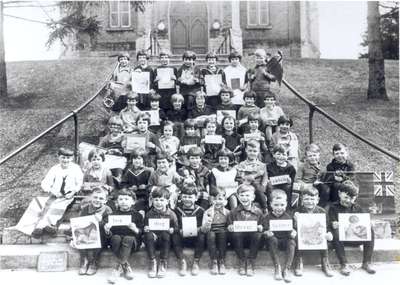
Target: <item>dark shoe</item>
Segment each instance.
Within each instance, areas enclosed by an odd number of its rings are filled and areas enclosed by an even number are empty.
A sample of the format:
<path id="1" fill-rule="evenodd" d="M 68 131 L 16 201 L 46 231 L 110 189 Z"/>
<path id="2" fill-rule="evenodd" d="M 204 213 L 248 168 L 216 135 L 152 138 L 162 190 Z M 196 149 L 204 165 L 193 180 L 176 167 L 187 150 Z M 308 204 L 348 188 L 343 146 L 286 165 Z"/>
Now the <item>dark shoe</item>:
<path id="1" fill-rule="evenodd" d="M 211 274 L 213 275 L 217 275 L 218 273 L 218 261 L 216 260 L 212 260 L 211 269 Z"/>
<path id="2" fill-rule="evenodd" d="M 275 265 L 274 272 L 274 279 L 280 281 L 278 280 L 282 280 L 282 274 L 280 265 Z"/>
<path id="3" fill-rule="evenodd" d="M 377 271 L 372 268 L 370 263 L 363 263 L 361 268 L 367 272 L 367 273 L 371 274 L 375 274 L 376 272 Z"/>
<path id="4" fill-rule="evenodd" d="M 115 284 L 117 280 L 124 272 L 121 264 L 118 264 L 116 268 L 112 271 L 111 276 L 107 279 L 110 284 Z"/>
<path id="5" fill-rule="evenodd" d="M 295 266 L 294 273 L 295 276 L 299 276 L 299 277 L 303 275 L 303 261 L 301 257 L 299 257 L 297 261 Z"/>
<path id="6" fill-rule="evenodd" d="M 245 261 L 240 259 L 239 262 L 239 275 L 246 275 L 246 266 Z"/>
<path id="7" fill-rule="evenodd" d="M 284 281 L 287 283 L 293 282 L 292 281 L 291 274 L 289 269 L 285 268 L 282 272 L 282 276 Z"/>
<path id="8" fill-rule="evenodd" d="M 255 261 L 253 259 L 249 259 L 248 261 L 247 259 L 246 274 L 249 278 L 250 277 L 254 276 L 255 272 Z"/>
<path id="9" fill-rule="evenodd" d="M 157 277 L 160 278 L 164 278 L 166 274 L 167 265 L 167 261 L 165 260 L 160 260 L 158 268 Z"/>
<path id="10" fill-rule="evenodd" d="M 96 262 L 90 262 L 88 268 L 87 273 L 86 271 L 86 275 L 92 275 L 96 274 L 97 270 L 97 266 Z"/>
<path id="11" fill-rule="evenodd" d="M 157 274 L 157 263 L 156 259 L 151 259 L 149 262 L 149 268 L 148 277 L 151 278 L 155 278 Z"/>
<path id="12" fill-rule="evenodd" d="M 199 259 L 194 259 L 194 261 L 192 267 L 191 273 L 193 276 L 197 276 L 199 274 L 200 268 L 199 263 Z"/>
<path id="13" fill-rule="evenodd" d="M 31 234 L 31 235 L 33 238 L 38 239 L 43 235 L 43 229 L 39 228 L 36 228 Z"/>
<path id="14" fill-rule="evenodd" d="M 78 274 L 81 275 L 86 275 L 88 268 L 88 259 L 86 257 L 82 258 L 81 256 L 80 268 Z"/>
<path id="15" fill-rule="evenodd" d="M 130 280 L 132 280 L 134 278 L 132 269 L 129 263 L 127 262 L 122 265 L 123 271 L 123 272 L 125 279 Z"/>
<path id="16" fill-rule="evenodd" d="M 224 260 L 220 260 L 219 263 L 219 274 L 221 275 L 225 275 L 226 273 L 225 261 Z"/>
<path id="17" fill-rule="evenodd" d="M 53 237 L 57 235 L 57 231 L 58 231 L 57 227 L 49 225 L 50 226 L 46 226 L 43 230 L 44 232 L 49 233 L 47 234 Z"/>
<path id="18" fill-rule="evenodd" d="M 342 265 L 341 264 L 340 273 L 345 276 L 349 276 L 351 272 L 349 266 L 346 264 Z"/>
<path id="19" fill-rule="evenodd" d="M 187 264 L 185 259 L 183 259 L 178 261 L 179 265 L 179 269 L 178 274 L 181 276 L 185 276 L 187 272 Z"/>
<path id="20" fill-rule="evenodd" d="M 325 276 L 329 277 L 333 277 L 334 275 L 332 270 L 330 266 L 328 258 L 323 258 L 321 264 L 322 262 L 322 270 L 325 274 Z"/>

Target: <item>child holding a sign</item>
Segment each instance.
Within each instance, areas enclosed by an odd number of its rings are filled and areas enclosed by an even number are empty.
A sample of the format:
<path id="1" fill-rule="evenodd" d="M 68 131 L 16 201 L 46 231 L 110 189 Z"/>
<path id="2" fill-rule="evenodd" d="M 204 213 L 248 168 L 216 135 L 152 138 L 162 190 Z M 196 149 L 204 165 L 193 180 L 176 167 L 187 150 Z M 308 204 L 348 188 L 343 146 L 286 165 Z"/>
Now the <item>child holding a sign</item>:
<path id="1" fill-rule="evenodd" d="M 191 119 L 187 119 L 184 123 L 184 135 L 180 138 L 180 142 L 179 155 L 180 153 L 179 162 L 180 166 L 185 165 L 185 166 L 189 165 L 187 154 L 190 148 L 195 147 L 195 146 L 200 147 L 201 139 L 197 131 L 197 126 L 195 120 Z"/>
<path id="2" fill-rule="evenodd" d="M 151 92 L 150 97 L 150 109 L 146 111 L 144 111 L 150 114 L 150 124 L 149 128 L 153 133 L 158 134 L 160 133 L 161 127 L 161 122 L 162 122 L 166 119 L 166 115 L 164 110 L 160 108 L 160 102 L 161 96 L 155 92 Z"/>
<path id="3" fill-rule="evenodd" d="M 212 169 L 209 177 L 210 189 L 210 196 L 216 196 L 219 191 L 223 190 L 229 202 L 229 208 L 232 209 L 236 208 L 238 204 L 236 193 L 237 188 L 238 184 L 235 180 L 237 175 L 237 171 L 236 167 L 231 167 L 230 164 L 234 162 L 234 155 L 229 149 L 225 148 L 217 152 L 218 166 Z"/>
<path id="4" fill-rule="evenodd" d="M 263 212 L 253 204 L 255 197 L 255 187 L 249 184 L 245 183 L 239 186 L 237 193 L 240 204 L 229 213 L 227 220 L 228 230 L 231 234 L 234 249 L 239 260 L 239 274 L 242 275 L 253 276 L 255 268 L 255 261 L 257 257 L 260 243 L 261 241 L 263 228 L 262 223 Z M 247 260 L 246 258 L 244 248 L 247 243 L 249 250 L 249 254 Z"/>
<path id="5" fill-rule="evenodd" d="M 104 230 L 110 241 L 112 251 L 117 259 L 117 266 L 112 273 L 108 280 L 110 283 L 114 284 L 119 276 L 122 275 L 128 280 L 133 280 L 133 274 L 132 269 L 129 263 L 129 258 L 132 252 L 135 252 L 139 250 L 142 242 L 141 237 L 144 225 L 143 216 L 133 208 L 136 200 L 135 194 L 126 190 L 120 190 L 117 195 L 117 208 L 108 217 L 108 221 L 104 226 Z"/>
<path id="6" fill-rule="evenodd" d="M 195 98 L 195 105 L 188 113 L 188 117 L 194 119 L 200 131 L 200 135 L 202 135 L 202 131 L 205 127 L 205 121 L 211 117 L 209 116 L 215 116 L 215 111 L 214 107 L 205 104 L 205 93 L 201 91 L 198 91 L 194 94 Z"/>
<path id="7" fill-rule="evenodd" d="M 153 69 L 148 65 L 149 55 L 143 50 L 138 50 L 136 57 L 138 65 L 133 68 L 134 73 L 132 74 L 132 78 L 133 82 L 132 83 L 133 91 L 137 92 L 139 97 L 138 100 L 138 105 L 140 109 L 146 109 L 150 107 L 150 90 L 154 89 L 153 87 L 155 75 Z M 141 73 L 146 74 L 146 80 L 142 82 L 136 82 L 139 84 L 135 84 L 135 73 Z M 137 85 L 139 89 L 135 90 L 135 85 Z M 141 77 L 140 80 L 144 80 Z"/>
<path id="8" fill-rule="evenodd" d="M 247 156 L 246 160 L 241 161 L 237 167 L 237 175 L 236 180 L 240 185 L 244 182 L 250 182 L 255 188 L 255 201 L 259 204 L 261 209 L 265 213 L 268 211 L 267 208 L 268 207 L 267 202 L 266 189 L 268 181 L 268 177 L 267 172 L 266 165 L 258 159 L 260 152 L 260 146 L 259 142 L 254 140 L 250 140 L 247 144 L 245 151 Z"/>
<path id="9" fill-rule="evenodd" d="M 290 130 L 293 125 L 292 119 L 287 116 L 280 116 L 277 123 L 278 127 L 278 131 L 275 132 L 272 136 L 272 144 L 277 145 L 279 144 L 283 146 L 287 152 L 288 156 L 288 162 L 293 165 L 296 170 L 298 166 L 299 148 L 299 144 L 298 140 L 297 135 Z"/>
<path id="10" fill-rule="evenodd" d="M 208 209 L 209 205 L 209 176 L 210 172 L 208 168 L 202 164 L 202 159 L 203 153 L 200 147 L 195 146 L 190 148 L 187 154 L 189 164 L 188 166 L 184 166 L 177 171 L 186 180 L 191 179 L 196 185 L 198 193 L 198 199 L 196 203 L 204 209 Z"/>
<path id="11" fill-rule="evenodd" d="M 349 244 L 354 245 L 363 244 L 363 259 L 361 268 L 370 274 L 375 274 L 376 271 L 371 267 L 371 263 L 374 247 L 374 231 L 369 224 L 370 238 L 360 242 L 342 240 L 339 236 L 339 227 L 344 225 L 339 225 L 339 216 L 343 213 L 362 213 L 364 212 L 360 206 L 356 202 L 359 191 L 352 181 L 346 181 L 338 185 L 338 191 L 339 201 L 332 203 L 328 210 L 329 222 L 329 227 L 333 234 L 333 245 L 335 249 L 336 255 L 339 260 L 341 266 L 340 271 L 341 275 L 349 276 L 351 272 L 345 253 L 344 245 Z"/>
<path id="12" fill-rule="evenodd" d="M 156 68 L 154 70 L 155 77 L 154 82 L 154 87 L 157 92 L 161 97 L 160 102 L 160 106 L 165 112 L 172 108 L 171 101 L 171 97 L 175 92 L 175 84 L 177 77 L 177 69 L 174 67 L 169 65 L 169 61 L 170 55 L 168 51 L 160 51 L 159 57 L 160 65 Z"/>
<path id="13" fill-rule="evenodd" d="M 288 201 L 288 207 L 292 209 L 292 198 L 293 186 L 294 180 L 296 176 L 296 171 L 294 167 L 288 161 L 288 156 L 286 151 L 284 147 L 280 145 L 276 145 L 273 149 L 272 152 L 274 159 L 272 162 L 267 164 L 267 170 L 269 182 L 268 185 L 268 193 L 272 193 L 272 189 L 278 188 L 284 190 L 286 194 Z"/>
<path id="14" fill-rule="evenodd" d="M 211 270 L 211 274 L 215 275 L 219 273 L 222 275 L 226 274 L 225 261 L 226 252 L 227 244 L 227 218 L 230 212 L 224 207 L 227 203 L 227 199 L 226 194 L 224 188 L 218 190 L 218 191 L 213 193 L 212 202 L 212 206 L 206 210 L 203 216 L 202 226 L 202 230 L 207 236 L 207 243 L 209 254 L 211 261 L 212 265 Z"/>
<path id="15" fill-rule="evenodd" d="M 294 214 L 295 228 L 299 231 L 305 230 L 298 228 L 298 224 L 299 214 L 322 214 L 326 223 L 324 228 L 326 232 L 321 232 L 320 228 L 310 228 L 311 232 L 304 233 L 305 236 L 303 237 L 307 239 L 308 244 L 313 245 L 320 244 L 324 245 L 324 249 L 318 249 L 321 259 L 321 268 L 327 277 L 332 277 L 333 273 L 330 267 L 328 256 L 328 248 L 326 242 L 323 242 L 323 238 L 328 241 L 332 241 L 333 237 L 331 232 L 327 231 L 326 227 L 328 223 L 328 217 L 325 209 L 318 206 L 318 202 L 319 198 L 317 189 L 310 185 L 307 185 L 301 194 L 301 206 L 296 210 Z M 300 247 L 300 235 L 298 249 L 295 254 L 295 261 L 294 259 L 295 267 L 294 272 L 296 276 L 303 276 L 303 265 L 302 256 L 304 252 Z M 300 231 L 298 235 L 303 234 Z"/>
<path id="16" fill-rule="evenodd" d="M 181 93 L 185 99 L 185 104 L 186 110 L 191 110 L 194 105 L 194 98 L 193 94 L 200 89 L 200 76 L 201 78 L 200 69 L 195 65 L 196 55 L 193 51 L 184 51 L 182 58 L 183 62 L 182 66 L 178 70 L 177 75 Z"/>
<path id="17" fill-rule="evenodd" d="M 165 121 L 163 125 L 163 134 L 160 138 L 159 140 L 160 142 L 161 150 L 167 153 L 173 160 L 173 166 L 175 166 L 175 161 L 177 157 L 179 148 L 180 146 L 180 141 L 177 137 L 173 135 L 174 133 L 174 123 L 171 121 Z"/>
<path id="18" fill-rule="evenodd" d="M 141 110 L 136 106 L 138 101 L 138 97 L 137 93 L 131 91 L 131 92 L 128 93 L 127 98 L 127 107 L 120 111 L 119 117 L 121 118 L 123 125 L 123 129 L 125 133 L 130 133 L 137 129 L 136 122 L 136 121 L 138 117 L 141 112 Z"/>
<path id="19" fill-rule="evenodd" d="M 205 122 L 205 129 L 206 133 L 204 137 L 201 141 L 201 145 L 203 149 L 204 153 L 203 160 L 205 165 L 210 169 L 216 166 L 217 162 L 217 152 L 224 148 L 224 140 L 222 136 L 216 134 L 217 128 L 217 123 L 215 119 L 207 119 Z"/>
<path id="20" fill-rule="evenodd" d="M 182 276 L 186 275 L 187 266 L 183 251 L 183 247 L 194 248 L 194 261 L 192 266 L 191 273 L 194 276 L 198 275 L 200 268 L 199 263 L 205 247 L 205 235 L 201 230 L 201 226 L 203 218 L 204 209 L 194 203 L 197 201 L 197 191 L 196 186 L 193 182 L 183 183 L 180 195 L 181 202 L 178 204 L 174 211 L 178 219 L 179 227 L 179 231 L 174 233 L 172 237 L 172 243 L 176 256 L 179 261 L 179 274 Z"/>
<path id="21" fill-rule="evenodd" d="M 172 235 L 174 233 L 179 231 L 178 221 L 175 213 L 168 207 L 170 195 L 169 191 L 163 188 L 159 188 L 154 190 L 151 194 L 153 206 L 146 215 L 144 223 L 144 240 L 149 261 L 149 270 L 148 275 L 151 279 L 156 277 L 161 278 L 166 276 L 167 263 Z M 156 247 L 160 248 L 160 260 L 157 266 L 156 253 Z"/>
<path id="22" fill-rule="evenodd" d="M 284 190 L 278 189 L 272 190 L 270 203 L 271 211 L 264 217 L 263 221 L 264 235 L 266 236 L 271 258 L 274 264 L 274 276 L 275 280 L 282 280 L 282 277 L 287 282 L 291 282 L 290 270 L 291 268 L 295 252 L 296 244 L 295 238 L 297 233 L 293 228 L 293 219 L 291 214 L 287 210 L 287 196 Z M 279 250 L 285 250 L 285 262 L 282 270 L 279 258 Z"/>
<path id="23" fill-rule="evenodd" d="M 88 156 L 88 160 L 91 166 L 85 171 L 83 178 L 83 191 L 90 193 L 94 187 L 101 186 L 105 187 L 109 193 L 114 189 L 114 183 L 113 178 L 110 170 L 104 166 L 105 156 L 104 152 L 102 150 L 95 148 L 89 152 Z"/>
<path id="24" fill-rule="evenodd" d="M 214 51 L 210 51 L 212 52 L 207 53 L 206 58 L 207 66 L 201 69 L 201 84 L 204 85 L 207 96 L 206 103 L 211 106 L 217 106 L 220 102 L 218 94 L 221 88 L 222 82 L 224 81 L 223 76 L 223 70 L 216 66 L 218 59 L 217 55 Z"/>
<path id="25" fill-rule="evenodd" d="M 98 248 L 94 248 L 84 249 L 81 246 L 79 250 L 80 256 L 80 264 L 79 275 L 94 275 L 97 271 L 97 265 L 102 249 L 105 248 L 106 239 L 106 235 L 104 230 L 104 226 L 107 219 L 107 216 L 111 214 L 112 210 L 106 205 L 107 199 L 107 193 L 104 189 L 100 188 L 95 188 L 91 194 L 90 203 L 82 207 L 79 216 L 82 217 L 89 216 L 93 215 L 98 223 L 100 234 L 100 244 Z M 73 233 L 74 238 L 73 243 L 75 247 L 79 247 L 80 239 L 79 235 L 84 237 L 90 235 L 89 227 L 87 230 L 82 229 Z"/>
<path id="26" fill-rule="evenodd" d="M 246 75 L 247 73 L 247 69 L 241 65 L 241 60 L 242 56 L 238 52 L 234 50 L 229 54 L 228 58 L 230 65 L 225 68 L 223 72 L 224 72 L 224 77 L 223 75 L 224 82 L 227 86 L 233 90 L 234 98 L 232 99 L 234 105 L 239 106 L 243 105 L 243 92 L 247 86 L 248 79 Z"/>

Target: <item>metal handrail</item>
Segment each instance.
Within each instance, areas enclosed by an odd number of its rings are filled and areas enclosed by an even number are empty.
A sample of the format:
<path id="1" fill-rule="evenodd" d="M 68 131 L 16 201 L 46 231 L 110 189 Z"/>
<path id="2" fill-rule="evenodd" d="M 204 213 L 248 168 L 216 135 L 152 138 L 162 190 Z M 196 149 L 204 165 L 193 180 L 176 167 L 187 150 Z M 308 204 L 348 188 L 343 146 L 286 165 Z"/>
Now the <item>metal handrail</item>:
<path id="1" fill-rule="evenodd" d="M 223 52 L 228 53 L 228 48 L 227 44 L 229 44 L 229 53 L 232 49 L 231 39 L 230 30 L 230 29 L 226 29 L 224 32 L 224 39 L 221 43 L 217 50 L 217 54 L 223 54 Z M 223 50 L 224 48 L 224 52 Z"/>
<path id="2" fill-rule="evenodd" d="M 107 75 L 107 79 L 103 83 L 101 87 L 97 91 L 97 92 L 80 106 L 74 110 L 62 119 L 26 143 L 9 154 L 0 160 L 0 165 L 1 165 L 30 146 L 34 143 L 53 130 L 59 126 L 63 124 L 72 117 L 74 118 L 74 132 L 75 140 L 74 138 L 75 150 L 75 155 L 78 151 L 79 139 L 79 131 L 78 114 L 85 108 L 95 99 L 96 99 L 107 86 L 108 82 L 118 65 L 116 64 L 111 74 Z M 74 158 L 77 159 L 77 154 Z"/>
<path id="3" fill-rule="evenodd" d="M 313 115 L 315 111 L 319 113 L 339 127 L 358 139 L 384 154 L 397 161 L 400 161 L 400 157 L 393 153 L 379 146 L 373 142 L 367 139 L 361 135 L 355 132 L 345 125 L 337 120 L 314 103 L 303 96 L 290 84 L 284 79 L 282 79 L 282 83 L 297 97 L 309 106 L 309 142 L 312 143 L 313 141 Z"/>

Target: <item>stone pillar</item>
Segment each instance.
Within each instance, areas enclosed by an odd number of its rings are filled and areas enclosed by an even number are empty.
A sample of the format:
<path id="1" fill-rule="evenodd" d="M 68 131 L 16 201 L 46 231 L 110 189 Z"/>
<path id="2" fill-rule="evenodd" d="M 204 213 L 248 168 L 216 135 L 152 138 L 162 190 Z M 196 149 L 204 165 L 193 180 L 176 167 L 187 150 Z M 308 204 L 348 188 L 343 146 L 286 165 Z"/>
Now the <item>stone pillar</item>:
<path id="1" fill-rule="evenodd" d="M 315 2 L 310 2 L 300 2 L 300 24 L 301 46 L 301 57 L 312 58 L 320 58 L 319 35 L 319 19 L 317 3 Z"/>
<path id="2" fill-rule="evenodd" d="M 143 13 L 139 12 L 138 15 L 138 37 L 136 40 L 136 51 L 140 50 L 141 49 L 145 49 L 145 50 L 150 47 L 150 34 L 153 27 L 152 25 L 153 7 L 154 3 L 152 2 L 146 2 L 145 6 L 145 10 Z"/>
<path id="3" fill-rule="evenodd" d="M 231 1 L 231 20 L 232 18 L 231 27 L 231 39 L 233 48 L 239 52 L 240 53 L 242 53 L 243 49 L 243 45 L 242 32 L 240 25 L 240 1 Z"/>

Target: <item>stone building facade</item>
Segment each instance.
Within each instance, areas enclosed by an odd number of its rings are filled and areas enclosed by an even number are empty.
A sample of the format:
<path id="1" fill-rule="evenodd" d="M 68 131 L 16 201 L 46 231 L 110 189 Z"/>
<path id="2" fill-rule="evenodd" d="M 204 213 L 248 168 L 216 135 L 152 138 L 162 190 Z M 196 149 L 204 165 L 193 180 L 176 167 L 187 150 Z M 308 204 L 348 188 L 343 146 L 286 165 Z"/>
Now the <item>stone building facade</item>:
<path id="1" fill-rule="evenodd" d="M 319 58 L 318 11 L 316 2 L 284 1 L 259 1 L 153 1 L 145 2 L 145 12 L 135 11 L 134 6 L 130 1 L 103 1 L 96 5 L 91 6 L 90 11 L 85 11 L 90 15 L 97 15 L 97 19 L 101 22 L 101 30 L 96 39 L 88 39 L 81 35 L 70 39 L 67 47 L 63 53 L 63 57 L 92 56 L 106 56 L 121 51 L 127 51 L 132 53 L 140 49 L 149 49 L 154 55 L 161 49 L 170 50 L 172 54 L 181 54 L 187 49 L 203 54 L 210 50 L 215 50 L 221 53 L 226 53 L 233 48 L 245 54 L 250 52 L 259 47 L 274 51 L 280 48 L 288 57 L 306 57 Z"/>

